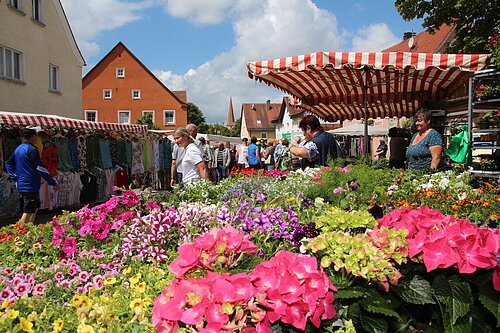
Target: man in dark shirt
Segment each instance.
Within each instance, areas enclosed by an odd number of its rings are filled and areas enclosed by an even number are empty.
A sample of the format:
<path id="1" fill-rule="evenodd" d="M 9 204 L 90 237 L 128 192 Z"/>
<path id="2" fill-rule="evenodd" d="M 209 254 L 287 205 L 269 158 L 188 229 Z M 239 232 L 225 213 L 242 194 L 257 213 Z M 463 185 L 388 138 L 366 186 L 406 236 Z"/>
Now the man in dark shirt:
<path id="1" fill-rule="evenodd" d="M 33 223 L 35 219 L 36 213 L 40 205 L 39 192 L 41 185 L 41 178 L 44 178 L 50 185 L 54 186 L 54 190 L 59 190 L 59 186 L 48 172 L 46 166 L 42 163 L 38 149 L 35 145 L 38 137 L 37 133 L 42 129 L 39 127 L 29 126 L 21 130 L 21 137 L 25 139 L 25 142 L 18 146 L 5 164 L 5 166 L 10 177 L 17 182 L 17 187 L 23 200 L 23 214 L 21 218 L 21 222 Z"/>
<path id="2" fill-rule="evenodd" d="M 306 115 L 300 121 L 299 126 L 303 132 L 306 142 L 302 145 L 292 144 L 290 150 L 292 154 L 302 159 L 302 169 L 309 167 L 326 166 L 327 164 L 328 158 L 338 158 L 339 156 L 340 149 L 336 140 L 331 134 L 324 131 L 323 130 L 317 117 L 313 115 Z"/>

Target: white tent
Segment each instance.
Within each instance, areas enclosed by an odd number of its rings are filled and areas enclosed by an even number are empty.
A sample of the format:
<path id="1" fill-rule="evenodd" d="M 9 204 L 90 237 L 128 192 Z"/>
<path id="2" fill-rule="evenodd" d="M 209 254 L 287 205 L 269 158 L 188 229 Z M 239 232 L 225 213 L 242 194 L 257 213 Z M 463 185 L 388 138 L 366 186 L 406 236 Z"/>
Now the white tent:
<path id="1" fill-rule="evenodd" d="M 357 123 L 352 125 L 328 131 L 330 133 L 335 135 L 358 136 L 364 136 L 364 124 Z M 368 126 L 368 136 L 383 136 L 388 134 L 388 128 L 384 127 Z"/>

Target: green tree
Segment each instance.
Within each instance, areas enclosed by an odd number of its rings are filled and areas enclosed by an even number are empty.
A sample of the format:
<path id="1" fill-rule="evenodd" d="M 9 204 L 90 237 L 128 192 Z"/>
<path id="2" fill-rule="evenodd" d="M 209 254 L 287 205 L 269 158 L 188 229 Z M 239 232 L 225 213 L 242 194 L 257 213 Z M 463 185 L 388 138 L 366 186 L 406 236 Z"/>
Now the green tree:
<path id="1" fill-rule="evenodd" d="M 218 123 L 214 124 L 209 124 L 208 127 L 208 134 L 213 134 L 225 136 L 230 136 L 230 130 L 222 124 Z"/>
<path id="2" fill-rule="evenodd" d="M 487 42 L 489 37 L 498 32 L 500 28 L 500 0 L 396 0 L 394 5 L 403 19 L 409 21 L 413 19 L 424 19 L 422 26 L 432 33 L 436 30 L 443 24 L 454 24 L 456 28 L 456 39 L 447 46 L 446 52 L 451 53 L 489 53 L 483 48 Z"/>
<path id="3" fill-rule="evenodd" d="M 241 132 L 241 118 L 239 118 L 235 121 L 235 125 L 230 132 L 230 136 L 233 137 L 239 137 Z"/>
<path id="4" fill-rule="evenodd" d="M 189 102 L 187 104 L 187 112 L 188 110 L 187 119 L 188 123 L 190 123 L 194 124 L 199 127 L 204 123 L 205 123 L 205 118 L 202 111 L 200 110 L 198 106 L 193 103 Z"/>
<path id="5" fill-rule="evenodd" d="M 153 114 L 149 112 L 144 114 L 143 115 L 143 116 L 136 121 L 136 124 L 143 125 L 147 125 L 149 130 L 159 130 L 162 128 L 161 127 L 153 122 Z"/>

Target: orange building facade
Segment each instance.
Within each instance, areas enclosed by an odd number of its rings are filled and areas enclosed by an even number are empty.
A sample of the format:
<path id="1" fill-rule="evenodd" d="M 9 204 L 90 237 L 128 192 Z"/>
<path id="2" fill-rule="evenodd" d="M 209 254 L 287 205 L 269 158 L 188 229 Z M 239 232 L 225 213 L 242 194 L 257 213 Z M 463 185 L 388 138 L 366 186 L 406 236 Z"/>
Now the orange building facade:
<path id="1" fill-rule="evenodd" d="M 153 117 L 153 122 L 165 130 L 173 130 L 187 125 L 187 100 L 185 91 L 171 91 L 144 65 L 133 54 L 123 43 L 119 42 L 96 66 L 85 75 L 82 81 L 82 116 L 84 120 L 115 123 L 127 123 L 134 124 L 146 113 L 151 113 Z"/>

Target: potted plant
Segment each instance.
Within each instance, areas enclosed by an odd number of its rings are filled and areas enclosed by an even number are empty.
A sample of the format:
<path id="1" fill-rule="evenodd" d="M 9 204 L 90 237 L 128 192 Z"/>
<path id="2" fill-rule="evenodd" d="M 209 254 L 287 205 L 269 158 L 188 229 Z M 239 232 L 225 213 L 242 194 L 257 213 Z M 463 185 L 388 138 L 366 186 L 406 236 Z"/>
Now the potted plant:
<path id="1" fill-rule="evenodd" d="M 480 114 L 478 122 L 480 130 L 481 129 L 488 129 L 492 123 L 498 122 L 500 118 L 500 111 L 495 110 L 491 110 L 491 111 L 484 112 Z"/>

